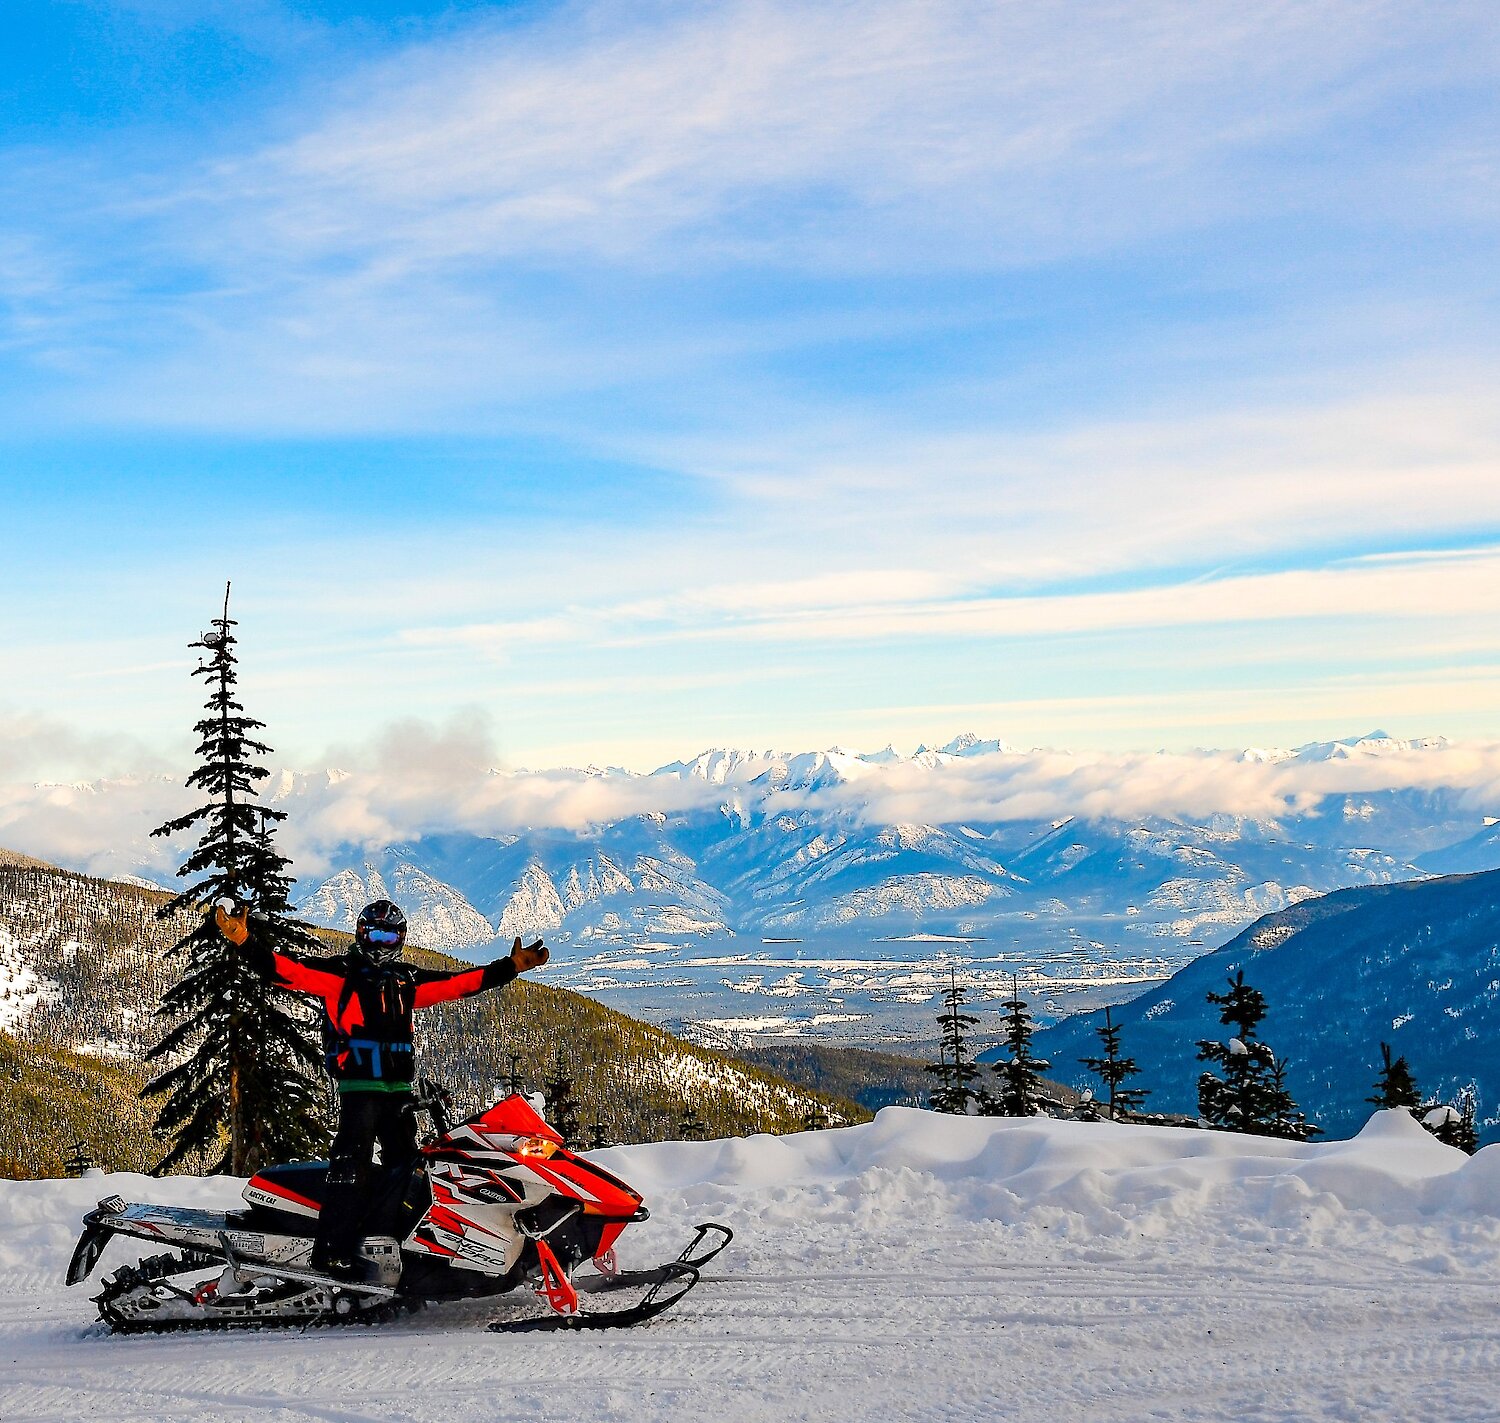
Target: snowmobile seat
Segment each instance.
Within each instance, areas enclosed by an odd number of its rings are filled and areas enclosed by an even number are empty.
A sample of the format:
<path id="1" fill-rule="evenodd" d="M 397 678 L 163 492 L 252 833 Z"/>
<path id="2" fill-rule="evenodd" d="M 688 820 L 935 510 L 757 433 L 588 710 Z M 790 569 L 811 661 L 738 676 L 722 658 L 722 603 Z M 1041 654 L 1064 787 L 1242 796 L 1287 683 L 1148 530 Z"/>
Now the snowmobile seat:
<path id="1" fill-rule="evenodd" d="M 321 1209 L 329 1167 L 326 1161 L 269 1166 L 258 1172 L 246 1186 L 244 1195 L 252 1204 L 297 1215 L 315 1214 Z"/>
<path id="2" fill-rule="evenodd" d="M 270 1166 L 257 1173 L 246 1186 L 244 1196 L 253 1206 L 299 1217 L 305 1222 L 319 1213 L 325 1197 L 328 1162 L 313 1162 Z M 411 1166 L 373 1169 L 366 1190 L 363 1230 L 368 1234 L 406 1234 L 427 1204 L 424 1178 L 418 1191 Z"/>

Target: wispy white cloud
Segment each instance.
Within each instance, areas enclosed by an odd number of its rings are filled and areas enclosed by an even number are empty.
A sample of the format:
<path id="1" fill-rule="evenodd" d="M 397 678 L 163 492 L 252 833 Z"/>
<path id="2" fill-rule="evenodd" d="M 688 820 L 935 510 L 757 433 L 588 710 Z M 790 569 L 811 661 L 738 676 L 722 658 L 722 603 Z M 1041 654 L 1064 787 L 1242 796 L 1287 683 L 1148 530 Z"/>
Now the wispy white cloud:
<path id="1" fill-rule="evenodd" d="M 902 570 L 823 580 L 814 592 L 801 581 L 709 587 L 699 595 L 574 610 L 528 621 L 410 630 L 402 639 L 416 645 L 463 644 L 502 653 L 524 643 L 633 646 L 671 640 L 843 644 L 879 639 L 1044 638 L 1083 632 L 1339 621 L 1438 624 L 1500 615 L 1500 548 L 1421 554 L 1411 558 L 1356 558 L 1318 568 L 1200 578 L 1122 590 L 979 597 L 959 579 L 908 575 Z M 932 597 L 947 581 L 949 597 Z"/>
<path id="2" fill-rule="evenodd" d="M 351 56 L 241 123 L 196 135 L 93 134 L 88 149 L 3 155 L 0 355 L 34 363 L 6 398 L 16 429 L 116 426 L 252 435 L 224 459 L 248 476 L 278 464 L 260 436 L 415 431 L 539 441 L 543 514 L 514 517 L 462 492 L 401 502 L 399 550 L 373 577 L 349 575 L 349 515 L 309 514 L 296 491 L 230 540 L 148 531 L 129 587 L 112 572 L 130 540 L 109 540 L 90 591 L 109 611 L 88 635 L 60 632 L 79 579 L 3 575 L 33 616 L 0 660 L 11 697 L 55 707 L 98 672 L 111 675 L 109 717 L 146 735 L 189 724 L 192 706 L 149 669 L 175 644 L 181 597 L 245 566 L 263 661 L 252 673 L 276 739 L 303 760 L 345 724 L 474 701 L 505 709 L 507 742 L 617 749 L 780 714 L 786 726 L 898 734 L 919 714 L 875 705 L 934 644 L 962 644 L 935 696 L 993 706 L 1011 677 L 972 654 L 1008 637 L 1041 649 L 1080 630 L 1119 635 L 1092 673 L 1098 734 L 1150 745 L 1196 706 L 1195 727 L 1223 724 L 1233 669 L 1294 644 L 1300 665 L 1270 683 L 1282 707 L 1347 707 L 1350 662 L 1398 669 L 1366 687 L 1374 703 L 1406 676 L 1416 720 L 1478 728 L 1473 685 L 1429 673 L 1433 657 L 1494 661 L 1495 554 L 1370 561 L 1358 552 L 1493 540 L 1500 525 L 1500 442 L 1487 288 L 1464 275 L 1493 246 L 1495 213 L 1484 202 L 1500 31 L 1487 4 L 1018 4 L 968 0 L 735 0 L 735 4 L 566 5 L 471 20 L 373 63 Z M 421 470 L 363 476 L 360 448 L 327 446 L 356 518 L 421 485 Z M 1160 631 L 1182 634 L 1170 706 L 1129 699 L 1139 644 Z M 741 685 L 773 664 L 789 669 L 780 707 L 701 708 L 691 690 Z M 485 494 L 521 483 L 504 449 L 484 449 L 464 473 Z M 620 516 L 596 513 L 581 464 L 618 468 Z M 1010 707 L 1065 701 L 1069 686 L 1037 662 Z M 629 699 L 571 695 L 635 681 Z M 70 557 L 63 538 L 20 561 Z"/>
<path id="3" fill-rule="evenodd" d="M 737 353 L 834 339 L 851 315 L 773 317 L 786 303 L 704 321 L 635 311 L 611 278 L 749 271 L 916 277 L 1013 270 L 1272 213 L 1474 221 L 1472 133 L 1420 96 L 1496 77 L 1500 45 L 1483 4 L 1428 9 L 1340 0 L 1314 7 L 983 3 L 979 0 L 737 0 L 733 4 L 571 5 L 540 15 L 469 23 L 295 93 L 278 112 L 203 139 L 196 159 L 159 172 L 141 149 L 82 165 L 59 156 L 52 182 L 34 153 L 19 159 L 14 187 L 55 229 L 16 230 L 30 270 L 67 271 L 66 290 L 91 290 L 68 329 L 93 378 L 79 403 L 114 420 L 243 429 L 412 429 L 524 422 L 557 431 L 570 417 L 538 408 L 565 392 L 651 386 L 687 368 L 714 390 Z M 1419 139 L 1347 142 L 1349 129 L 1403 104 L 1424 114 Z M 933 322 L 927 303 L 893 300 L 874 319 L 894 329 Z M 81 234 L 107 230 L 104 252 L 88 253 Z M 655 423 L 674 397 L 655 391 Z"/>
<path id="4" fill-rule="evenodd" d="M 1500 742 L 1458 744 L 1345 759 L 1271 762 L 1244 759 L 1241 753 L 1076 754 L 1058 751 L 954 759 L 935 768 L 899 762 L 851 785 L 787 795 L 787 804 L 848 811 L 873 824 L 1053 819 L 1065 816 L 1134 820 L 1155 815 L 1199 819 L 1228 814 L 1272 821 L 1289 813 L 1312 811 L 1323 797 L 1393 790 L 1450 788 L 1464 791 L 1476 814 L 1500 804 Z"/>
<path id="5" fill-rule="evenodd" d="M 993 4 L 969 0 L 892 0 L 801 5 L 745 0 L 737 4 L 636 7 L 573 6 L 534 26 L 506 25 L 415 48 L 338 86 L 321 115 L 281 141 L 219 166 L 213 180 L 262 215 L 253 232 L 271 256 L 368 253 L 372 277 L 427 264 L 544 251 L 671 264 L 705 243 L 731 258 L 836 259 L 840 270 L 883 260 L 880 241 L 925 240 L 924 259 L 972 264 L 1055 256 L 1059 249 L 1286 200 L 1289 189 L 1310 207 L 1349 198 L 1290 168 L 1265 174 L 1253 195 L 1232 180 L 1236 163 L 1323 130 L 1341 116 L 1433 80 L 1486 74 L 1497 58 L 1493 32 L 1478 9 L 1450 9 L 1441 23 L 1398 4 L 1331 3 L 1319 7 Z M 756 204 L 816 192 L 822 212 L 792 227 Z M 931 245 L 944 231 L 960 238 L 956 250 Z"/>

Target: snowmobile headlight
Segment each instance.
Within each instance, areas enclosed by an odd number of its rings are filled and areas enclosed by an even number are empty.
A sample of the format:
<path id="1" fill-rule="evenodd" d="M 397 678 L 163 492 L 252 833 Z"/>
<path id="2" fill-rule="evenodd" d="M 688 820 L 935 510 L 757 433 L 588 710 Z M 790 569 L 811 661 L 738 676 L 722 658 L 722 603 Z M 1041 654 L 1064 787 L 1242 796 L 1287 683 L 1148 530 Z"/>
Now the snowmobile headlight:
<path id="1" fill-rule="evenodd" d="M 534 1135 L 519 1139 L 515 1148 L 515 1154 L 519 1156 L 547 1159 L 554 1155 L 558 1144 L 545 1137 Z"/>

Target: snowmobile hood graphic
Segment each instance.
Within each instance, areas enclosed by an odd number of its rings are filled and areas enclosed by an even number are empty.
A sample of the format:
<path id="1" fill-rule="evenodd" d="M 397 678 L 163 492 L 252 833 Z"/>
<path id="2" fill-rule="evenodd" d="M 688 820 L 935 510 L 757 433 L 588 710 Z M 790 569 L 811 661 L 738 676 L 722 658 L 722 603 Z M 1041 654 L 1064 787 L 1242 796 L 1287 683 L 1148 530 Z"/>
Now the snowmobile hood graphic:
<path id="1" fill-rule="evenodd" d="M 268 1167 L 252 1177 L 243 1190 L 247 1210 L 220 1212 L 104 1199 L 87 1215 L 68 1270 L 68 1285 L 88 1278 L 110 1238 L 128 1236 L 176 1248 L 115 1271 L 96 1298 L 102 1319 L 116 1332 L 383 1318 L 430 1302 L 501 1295 L 531 1285 L 549 1308 L 542 1316 L 497 1322 L 491 1329 L 606 1328 L 642 1323 L 676 1304 L 698 1281 L 700 1268 L 733 1238 L 729 1227 L 705 1222 L 677 1259 L 647 1270 L 620 1271 L 613 1248 L 628 1224 L 649 1218 L 641 1194 L 598 1164 L 572 1151 L 521 1095 L 513 1095 L 450 1129 L 442 1113 L 446 1093 L 423 1082 L 416 1104 L 432 1116 L 435 1130 L 409 1171 L 388 1171 L 369 1199 L 355 1278 L 336 1278 L 311 1269 L 310 1256 L 328 1168 L 325 1162 Z"/>

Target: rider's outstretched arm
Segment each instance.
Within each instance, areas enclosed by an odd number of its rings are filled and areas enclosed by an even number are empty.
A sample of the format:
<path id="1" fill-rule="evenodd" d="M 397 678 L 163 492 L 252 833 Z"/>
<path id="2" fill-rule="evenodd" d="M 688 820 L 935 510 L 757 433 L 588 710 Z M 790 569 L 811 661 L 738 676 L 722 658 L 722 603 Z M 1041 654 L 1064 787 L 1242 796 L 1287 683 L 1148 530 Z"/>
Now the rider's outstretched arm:
<path id="1" fill-rule="evenodd" d="M 429 970 L 422 971 L 417 985 L 414 1007 L 420 1009 L 502 987 L 523 972 L 546 962 L 550 954 L 540 939 L 526 947 L 517 936 L 510 954 L 480 968 L 445 973 Z"/>
<path id="2" fill-rule="evenodd" d="M 215 910 L 215 922 L 221 934 L 244 953 L 251 966 L 262 976 L 289 990 L 323 998 L 338 994 L 345 982 L 342 976 L 317 966 L 317 960 L 305 960 L 298 956 L 272 950 L 251 922 L 248 907 L 232 914 L 220 906 Z"/>

